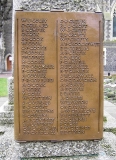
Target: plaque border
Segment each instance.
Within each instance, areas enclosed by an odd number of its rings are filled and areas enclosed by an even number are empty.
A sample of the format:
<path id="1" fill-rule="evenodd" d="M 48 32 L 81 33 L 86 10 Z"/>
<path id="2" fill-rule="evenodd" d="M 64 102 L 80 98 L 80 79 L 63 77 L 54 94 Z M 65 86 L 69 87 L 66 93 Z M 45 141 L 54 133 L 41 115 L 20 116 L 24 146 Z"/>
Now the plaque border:
<path id="1" fill-rule="evenodd" d="M 15 140 L 20 141 L 38 141 L 49 140 L 47 141 L 56 140 L 95 140 L 102 139 L 103 137 L 103 35 L 102 31 L 103 27 L 102 20 L 103 18 L 102 13 L 87 13 L 88 14 L 99 14 L 99 40 L 100 44 L 99 49 L 99 105 L 98 122 L 98 133 L 96 133 L 96 137 L 98 138 L 91 137 L 87 138 L 88 137 L 83 138 L 71 139 L 69 135 L 67 139 L 66 135 L 63 135 L 61 138 L 60 135 L 55 135 L 55 137 L 54 139 L 54 135 L 47 135 L 47 138 L 45 135 L 41 135 L 41 140 L 33 137 L 34 138 L 31 138 L 26 135 L 21 135 L 20 130 L 20 110 L 22 110 L 18 107 L 21 106 L 17 104 L 21 103 L 19 101 L 19 68 L 18 55 L 19 57 L 18 44 L 19 43 L 18 40 L 19 37 L 18 32 L 18 17 L 20 17 L 20 13 L 22 15 L 28 13 L 37 13 L 35 14 L 42 13 L 47 13 L 45 12 L 29 12 L 17 11 L 15 15 L 15 38 L 14 36 L 15 41 L 14 50 L 14 124 Z M 72 12 L 59 12 L 63 14 L 64 13 L 74 13 Z M 86 14 L 82 12 L 81 12 L 79 12 L 77 13 Z M 56 50 L 58 50 L 58 46 L 56 46 Z M 49 14 L 54 12 L 48 12 Z M 55 14 L 59 13 L 57 12 L 53 13 Z M 57 70 L 58 68 L 58 63 L 57 65 Z M 57 108 L 57 112 L 58 112 L 58 106 Z M 58 114 L 57 113 L 57 118 L 58 118 Z M 57 37 L 56 35 L 56 39 L 57 41 Z M 58 85 L 57 83 L 57 87 L 58 89 Z M 58 99 L 57 100 L 58 102 Z"/>

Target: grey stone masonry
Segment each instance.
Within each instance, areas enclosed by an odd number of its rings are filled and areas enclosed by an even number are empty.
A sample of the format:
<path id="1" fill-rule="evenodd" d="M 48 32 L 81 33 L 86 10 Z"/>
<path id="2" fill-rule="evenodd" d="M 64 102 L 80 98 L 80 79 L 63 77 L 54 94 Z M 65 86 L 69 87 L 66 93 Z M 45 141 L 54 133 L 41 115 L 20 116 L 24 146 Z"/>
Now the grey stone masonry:
<path id="1" fill-rule="evenodd" d="M 12 111 L 2 111 L 4 112 L 0 112 L 0 118 L 13 118 L 14 116 L 14 112 Z"/>
<path id="2" fill-rule="evenodd" d="M 51 142 L 32 142 L 20 143 L 19 146 L 20 146 L 19 149 L 20 156 L 21 158 L 23 157 L 27 158 L 32 157 L 46 157 L 63 156 L 61 157 L 66 156 L 83 155 L 89 155 L 90 153 L 93 154 L 98 154 L 99 148 L 99 144 L 98 142 L 90 141 L 64 141 L 55 143 Z"/>
<path id="3" fill-rule="evenodd" d="M 13 124 L 14 122 L 14 118 L 0 118 L 0 124 L 4 125 L 7 124 Z"/>
<path id="4" fill-rule="evenodd" d="M 12 21 L 11 20 L 7 20 L 9 21 L 5 22 L 4 27 L 4 37 L 5 45 L 4 43 L 5 47 L 5 56 L 10 53 L 11 55 L 12 49 L 12 39 L 11 41 L 12 36 L 11 38 L 12 32 Z"/>
<path id="5" fill-rule="evenodd" d="M 5 8 L 5 17 L 6 17 L 4 21 L 4 28 L 3 26 L 4 32 L 4 40 L 5 52 L 5 56 L 10 53 L 12 52 L 12 39 L 11 41 L 12 36 L 11 38 L 12 32 L 12 6 L 13 0 L 7 0 Z"/>
<path id="6" fill-rule="evenodd" d="M 4 69 L 4 61 L 3 57 L 4 53 L 4 49 L 0 49 L 0 73 L 2 73 Z"/>
<path id="7" fill-rule="evenodd" d="M 20 4 L 20 9 L 31 11 L 46 11 L 55 10 L 53 9 L 57 10 L 72 11 L 95 11 L 96 9 L 96 5 L 95 0 L 38 0 L 40 1 L 35 0 L 31 1 L 33 0 L 22 0 Z"/>
<path id="8" fill-rule="evenodd" d="M 14 77 L 9 77 L 8 80 L 8 104 L 14 104 Z"/>
<path id="9" fill-rule="evenodd" d="M 106 48 L 106 65 L 104 67 L 104 71 L 106 71 L 111 72 L 116 71 L 116 42 L 115 41 L 113 42 L 104 42 L 104 48 Z"/>
<path id="10" fill-rule="evenodd" d="M 11 54 L 12 50 L 12 39 L 11 41 L 12 37 L 12 10 L 13 0 L 0 0 L 0 35 L 2 32 L 2 44 L 4 51 L 3 49 L 2 55 L 0 52 L 1 56 L 0 65 L 2 64 L 2 70 L 0 67 L 0 72 L 2 72 L 6 70 L 7 70 L 7 69 L 6 65 L 7 67 L 6 61 L 8 53 L 9 54 Z"/>
<path id="11" fill-rule="evenodd" d="M 1 125 L 8 124 L 14 124 L 14 114 L 13 107 L 14 109 L 13 105 L 9 105 L 8 103 L 4 104 L 4 107 L 3 105 L 0 111 L 0 123 Z"/>
<path id="12" fill-rule="evenodd" d="M 14 109 L 14 105 L 12 105 L 8 104 L 4 106 L 4 111 L 13 111 Z"/>
<path id="13" fill-rule="evenodd" d="M 5 105 L 1 107 L 0 112 L 0 124 L 3 124 L 1 125 L 6 124 L 14 124 L 14 110 L 13 112 L 14 108 L 14 104 L 13 106 L 14 100 L 14 79 L 15 78 L 12 77 L 8 78 L 8 102 L 4 104 Z"/>

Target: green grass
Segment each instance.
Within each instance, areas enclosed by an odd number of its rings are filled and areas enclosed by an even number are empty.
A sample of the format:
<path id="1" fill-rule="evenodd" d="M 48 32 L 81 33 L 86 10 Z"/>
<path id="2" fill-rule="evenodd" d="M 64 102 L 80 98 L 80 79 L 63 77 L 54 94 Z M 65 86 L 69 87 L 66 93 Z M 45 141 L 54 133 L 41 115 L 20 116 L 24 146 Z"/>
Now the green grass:
<path id="1" fill-rule="evenodd" d="M 105 122 L 107 122 L 107 119 L 104 115 L 103 120 Z"/>
<path id="2" fill-rule="evenodd" d="M 116 135 L 116 128 L 107 128 L 103 130 L 106 132 L 111 132 Z"/>
<path id="3" fill-rule="evenodd" d="M 7 88 L 7 78 L 0 78 L 0 97 L 3 97 L 7 96 L 8 93 Z"/>

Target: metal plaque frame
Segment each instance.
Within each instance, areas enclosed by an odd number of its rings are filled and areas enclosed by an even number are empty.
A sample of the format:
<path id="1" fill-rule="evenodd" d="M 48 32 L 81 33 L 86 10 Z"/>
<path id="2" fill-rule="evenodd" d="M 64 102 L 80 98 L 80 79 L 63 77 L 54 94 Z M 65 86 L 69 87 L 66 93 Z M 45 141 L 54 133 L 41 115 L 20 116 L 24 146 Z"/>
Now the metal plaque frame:
<path id="1" fill-rule="evenodd" d="M 15 28 L 14 75 L 14 99 L 15 137 L 16 141 L 59 140 L 90 140 L 101 139 L 103 136 L 103 44 L 102 46 L 103 37 L 102 14 L 98 13 L 70 12 L 29 12 L 17 11 L 15 15 Z"/>

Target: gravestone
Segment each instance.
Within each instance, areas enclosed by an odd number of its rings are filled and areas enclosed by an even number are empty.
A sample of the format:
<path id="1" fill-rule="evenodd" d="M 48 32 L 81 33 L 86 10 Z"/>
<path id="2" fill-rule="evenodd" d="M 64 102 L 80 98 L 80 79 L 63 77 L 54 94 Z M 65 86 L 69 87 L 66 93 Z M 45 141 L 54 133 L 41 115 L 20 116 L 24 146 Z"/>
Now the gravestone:
<path id="1" fill-rule="evenodd" d="M 102 42 L 103 38 L 102 33 L 102 13 L 62 12 L 25 12 L 17 11 L 15 17 L 15 60 L 14 58 L 15 65 L 14 69 L 15 95 L 15 139 L 18 141 L 43 141 L 50 140 L 48 141 L 79 140 L 97 140 L 102 138 L 103 134 L 103 82 L 103 51 Z"/>

